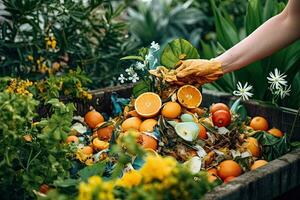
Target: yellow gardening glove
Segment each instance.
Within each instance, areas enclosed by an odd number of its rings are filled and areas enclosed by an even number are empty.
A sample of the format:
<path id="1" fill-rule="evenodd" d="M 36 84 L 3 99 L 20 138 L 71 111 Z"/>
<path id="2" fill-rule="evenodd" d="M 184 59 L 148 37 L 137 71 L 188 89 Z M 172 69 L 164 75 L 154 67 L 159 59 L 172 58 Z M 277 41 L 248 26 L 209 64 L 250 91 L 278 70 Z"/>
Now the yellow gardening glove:
<path id="1" fill-rule="evenodd" d="M 170 70 L 166 68 L 161 66 L 154 70 L 149 70 L 150 74 L 163 79 L 163 81 L 167 82 L 171 84 L 182 85 L 187 84 L 198 85 L 202 85 L 216 80 L 222 76 L 223 72 L 221 67 L 221 63 L 217 61 L 200 59 L 189 59 L 191 60 L 179 61 L 177 64 L 177 68 Z"/>
<path id="2" fill-rule="evenodd" d="M 177 79 L 180 83 L 183 82 L 187 84 L 196 84 L 203 85 L 203 84 L 215 81 L 223 75 L 223 72 L 221 66 L 221 62 L 213 60 L 197 59 L 191 59 L 189 60 L 181 61 L 177 64 L 178 68 L 176 70 L 176 75 Z"/>

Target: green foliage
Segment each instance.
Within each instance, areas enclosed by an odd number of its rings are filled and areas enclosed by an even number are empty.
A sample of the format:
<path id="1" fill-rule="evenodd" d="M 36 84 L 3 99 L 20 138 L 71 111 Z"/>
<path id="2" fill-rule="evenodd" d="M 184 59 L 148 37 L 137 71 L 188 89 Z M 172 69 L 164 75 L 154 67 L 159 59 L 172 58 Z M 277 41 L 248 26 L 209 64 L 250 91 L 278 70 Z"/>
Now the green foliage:
<path id="1" fill-rule="evenodd" d="M 102 0 L 88 1 L 89 5 L 85 5 L 82 1 L 65 0 L 63 4 L 61 0 L 27 0 L 23 1 L 15 0 L 4 0 L 3 2 L 7 15 L 1 17 L 5 19 L 0 25 L 0 76 L 6 76 L 19 77 L 32 80 L 37 80 L 59 72 L 62 73 L 70 69 L 76 69 L 78 66 L 84 69 L 93 81 L 93 88 L 111 85 L 113 81 L 111 77 L 117 73 L 119 59 L 128 53 L 130 40 L 127 36 L 126 24 L 120 20 L 120 16 L 126 7 L 124 3 Z M 130 45 L 133 49 L 135 45 Z"/>
<path id="2" fill-rule="evenodd" d="M 168 68 L 174 68 L 176 64 L 177 63 L 181 60 L 190 59 L 195 59 L 199 58 L 199 55 L 197 49 L 194 47 L 187 41 L 183 39 L 175 39 L 167 44 L 163 50 L 161 56 L 160 61 L 162 65 Z"/>
<path id="3" fill-rule="evenodd" d="M 299 79 L 300 48 L 300 43 L 299 41 L 261 61 L 258 61 L 238 71 L 226 75 L 222 78 L 211 84 L 208 84 L 204 87 L 211 89 L 232 93 L 236 89 L 236 85 L 238 81 L 243 83 L 247 82 L 254 86 L 254 98 L 259 100 L 270 101 L 272 100 L 272 96 L 268 89 L 268 85 L 266 77 L 277 67 L 281 73 L 287 74 L 287 79 L 292 86 L 293 89 L 288 101 L 278 103 L 281 105 L 293 108 L 297 108 L 300 106 L 299 95 L 298 95 L 300 91 L 299 82 L 295 80 Z M 221 49 L 225 50 L 228 49 L 245 37 L 239 32 L 240 28 L 236 27 L 231 19 L 227 17 L 228 13 L 222 8 L 217 8 L 213 0 L 211 0 L 212 8 L 214 13 L 216 28 L 216 32 L 218 40 L 218 46 L 202 42 L 203 52 L 203 56 L 206 58 L 211 58 L 217 56 Z M 262 0 L 249 0 L 247 10 L 245 17 L 245 22 L 244 27 L 246 31 L 246 35 L 248 35 L 269 18 L 280 12 L 283 8 L 284 3 L 273 0 L 267 0 L 264 4 Z"/>
<path id="4" fill-rule="evenodd" d="M 291 150 L 291 148 L 290 144 L 287 139 L 287 135 L 286 134 L 282 137 L 276 137 L 266 132 L 262 131 L 255 133 L 254 136 L 259 142 L 262 146 L 262 150 L 263 156 L 266 160 L 270 161 L 280 157 L 281 156 L 287 153 Z"/>
<path id="5" fill-rule="evenodd" d="M 139 0 L 135 5 L 128 9 L 129 18 L 130 24 L 130 31 L 140 44 L 140 46 L 147 46 L 153 41 L 163 44 L 174 38 L 180 37 L 185 39 L 192 40 L 194 45 L 198 45 L 201 37 L 205 29 L 208 19 L 201 10 L 192 6 L 193 1 L 192 0 L 181 2 L 173 0 L 168 1 L 160 0 L 154 0 L 149 4 L 143 2 Z"/>
<path id="6" fill-rule="evenodd" d="M 3 199 L 32 199 L 34 195 L 33 190 L 38 190 L 41 184 L 50 184 L 59 177 L 68 177 L 71 164 L 67 158 L 68 148 L 65 144 L 61 142 L 68 132 L 71 125 L 74 108 L 72 104 L 65 105 L 54 99 L 49 102 L 53 107 L 53 113 L 50 118 L 44 119 L 40 122 L 32 122 L 37 115 L 36 110 L 38 102 L 29 96 L 5 92 L 1 92 L 0 95 L 0 118 L 1 122 L 0 129 L 0 142 L 1 140 L 0 155 L 1 160 L 0 169 L 0 186 Z"/>

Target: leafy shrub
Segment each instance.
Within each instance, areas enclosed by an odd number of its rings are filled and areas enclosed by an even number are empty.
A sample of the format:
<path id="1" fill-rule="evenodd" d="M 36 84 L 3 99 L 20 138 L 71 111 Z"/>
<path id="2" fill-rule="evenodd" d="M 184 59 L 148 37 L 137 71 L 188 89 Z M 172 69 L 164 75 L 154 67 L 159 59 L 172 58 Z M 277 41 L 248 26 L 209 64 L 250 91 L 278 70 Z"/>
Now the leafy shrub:
<path id="1" fill-rule="evenodd" d="M 125 8 L 125 4 L 105 0 L 87 1 L 57 0 L 47 0 L 43 1 L 31 0 L 20 1 L 18 0 L 4 0 L 3 4 L 5 8 L 2 13 L 2 21 L 0 29 L 0 76 L 8 76 L 26 78 L 33 80 L 42 79 L 49 75 L 63 72 L 72 68 L 82 67 L 93 80 L 91 87 L 103 87 L 112 84 L 112 77 L 117 70 L 119 58 L 126 54 L 129 41 L 127 38 L 126 24 L 120 20 L 120 15 Z M 88 5 L 84 2 L 90 2 Z"/>

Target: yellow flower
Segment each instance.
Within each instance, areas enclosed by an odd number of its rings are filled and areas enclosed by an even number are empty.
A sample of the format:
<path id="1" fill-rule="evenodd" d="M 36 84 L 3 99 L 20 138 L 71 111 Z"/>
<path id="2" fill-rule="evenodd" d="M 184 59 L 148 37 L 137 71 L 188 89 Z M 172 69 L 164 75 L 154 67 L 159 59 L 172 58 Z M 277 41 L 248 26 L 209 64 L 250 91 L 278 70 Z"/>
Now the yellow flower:
<path id="1" fill-rule="evenodd" d="M 136 186 L 140 184 L 142 179 L 142 178 L 141 174 L 137 171 L 136 170 L 132 170 L 124 174 L 122 178 L 117 181 L 117 185 L 122 187 L 131 188 L 132 186 Z"/>
<path id="2" fill-rule="evenodd" d="M 56 40 L 52 40 L 51 43 L 52 50 L 53 49 L 55 49 L 57 44 Z"/>
<path id="3" fill-rule="evenodd" d="M 101 186 L 101 190 L 98 195 L 98 200 L 114 200 L 113 190 L 114 186 L 113 182 L 103 182 L 103 184 Z"/>
<path id="4" fill-rule="evenodd" d="M 27 58 L 29 61 L 33 61 L 33 59 L 34 59 L 32 55 L 28 55 Z"/>
<path id="5" fill-rule="evenodd" d="M 103 182 L 100 176 L 93 176 L 89 178 L 88 183 L 90 187 L 94 190 L 99 187 L 102 187 L 100 186 L 104 183 Z"/>
<path id="6" fill-rule="evenodd" d="M 93 191 L 91 187 L 87 184 L 82 182 L 81 184 L 80 182 L 79 189 L 79 200 L 90 200 L 92 199 L 92 195 Z"/>
<path id="7" fill-rule="evenodd" d="M 174 168 L 176 167 L 176 161 L 171 157 L 166 157 L 164 158 L 160 156 L 148 155 L 146 158 L 144 166 L 140 169 L 140 172 L 143 177 L 145 182 L 148 183 L 152 181 L 153 180 L 157 179 L 161 181 L 165 178 L 169 176 Z"/>

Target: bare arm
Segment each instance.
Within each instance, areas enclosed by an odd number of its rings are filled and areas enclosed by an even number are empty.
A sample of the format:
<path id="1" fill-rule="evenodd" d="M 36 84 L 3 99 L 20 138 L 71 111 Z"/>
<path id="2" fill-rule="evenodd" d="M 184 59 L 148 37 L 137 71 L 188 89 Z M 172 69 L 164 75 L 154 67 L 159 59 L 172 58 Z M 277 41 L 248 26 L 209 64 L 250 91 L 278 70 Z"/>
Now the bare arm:
<path id="1" fill-rule="evenodd" d="M 222 63 L 223 72 L 226 73 L 239 69 L 245 66 L 270 55 L 278 50 L 287 46 L 295 41 L 300 38 L 300 0 L 289 0 L 289 1 L 285 9 L 279 14 L 275 16 L 267 21 L 246 38 L 237 44 L 215 59 L 216 60 Z"/>

